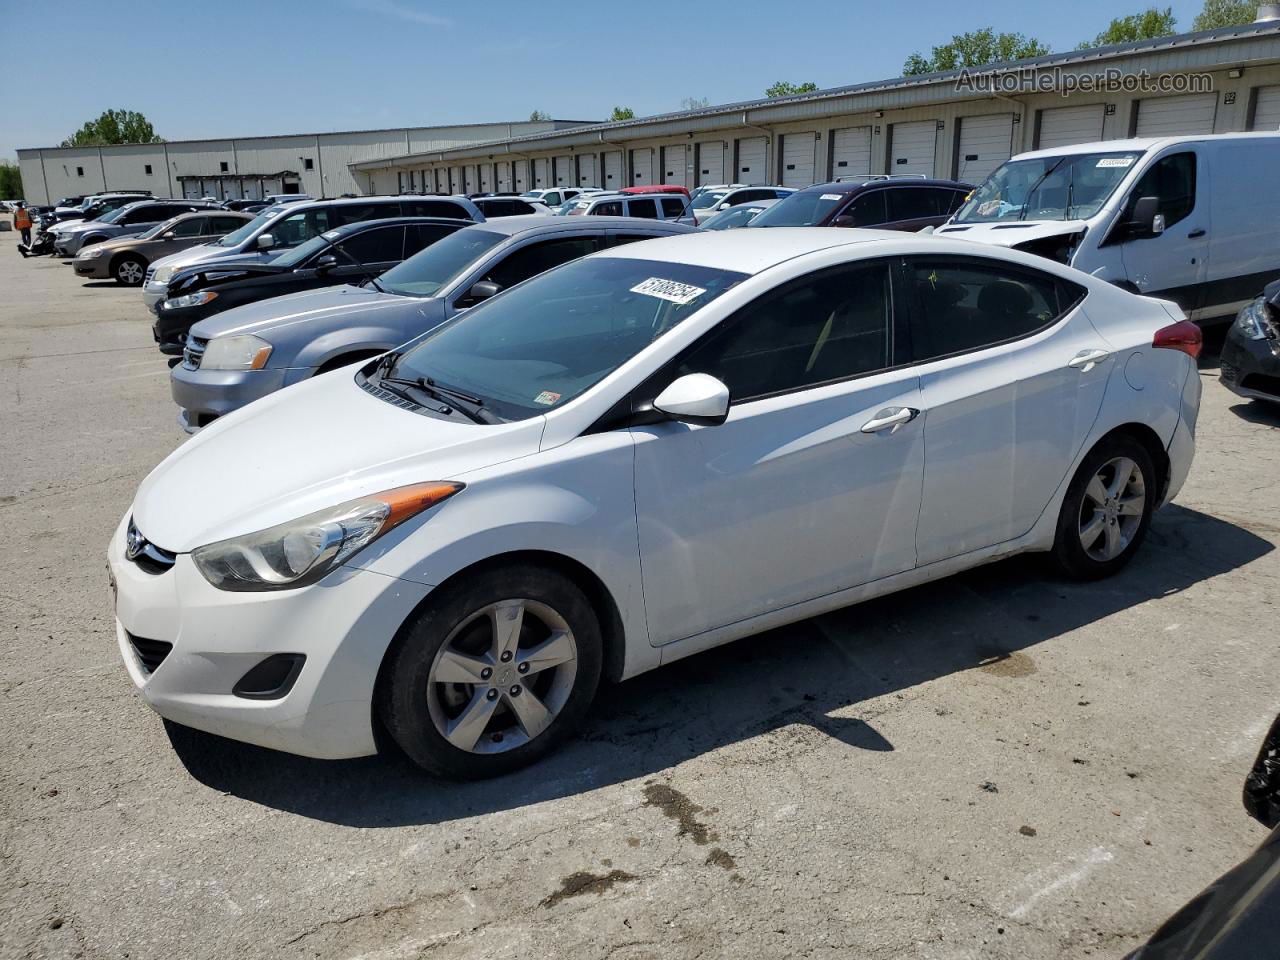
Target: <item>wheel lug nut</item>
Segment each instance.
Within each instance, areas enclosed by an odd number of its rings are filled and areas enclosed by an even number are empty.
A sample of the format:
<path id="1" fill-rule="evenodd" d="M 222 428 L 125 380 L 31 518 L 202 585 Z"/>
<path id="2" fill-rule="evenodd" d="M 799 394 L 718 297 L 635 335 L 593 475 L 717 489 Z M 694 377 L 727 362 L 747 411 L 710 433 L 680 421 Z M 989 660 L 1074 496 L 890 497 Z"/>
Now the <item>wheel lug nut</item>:
<path id="1" fill-rule="evenodd" d="M 510 689 L 510 696 L 518 696 L 521 692 L 521 687 L 518 685 L 513 685 Z"/>
<path id="2" fill-rule="evenodd" d="M 512 658 L 512 653 L 509 651 L 505 651 L 501 654 L 500 658 L 502 662 L 509 662 Z"/>
<path id="3" fill-rule="evenodd" d="M 492 675 L 492 669 L 487 667 L 482 670 L 480 675 L 482 680 L 488 680 Z"/>
<path id="4" fill-rule="evenodd" d="M 521 663 L 518 667 L 518 671 L 520 674 L 524 674 L 528 672 L 529 668 L 529 664 L 527 663 Z"/>
<path id="5" fill-rule="evenodd" d="M 496 699 L 498 695 L 498 691 L 496 689 L 492 689 L 487 692 L 486 696 L 488 700 L 492 700 Z"/>

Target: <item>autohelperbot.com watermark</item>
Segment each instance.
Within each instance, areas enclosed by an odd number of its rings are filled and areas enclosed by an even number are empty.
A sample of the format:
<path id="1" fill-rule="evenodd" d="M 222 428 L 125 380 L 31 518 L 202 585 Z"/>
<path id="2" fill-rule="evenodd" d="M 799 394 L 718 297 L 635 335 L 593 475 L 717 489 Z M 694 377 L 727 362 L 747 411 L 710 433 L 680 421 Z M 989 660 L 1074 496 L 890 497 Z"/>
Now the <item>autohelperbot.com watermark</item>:
<path id="1" fill-rule="evenodd" d="M 1205 73 L 1152 74 L 1147 70 L 1129 71 L 1113 68 L 1092 72 L 1066 71 L 1058 67 L 1047 70 L 1027 67 L 1014 70 L 987 72 L 964 68 L 955 82 L 955 89 L 961 92 L 998 94 L 1057 93 L 1064 97 L 1091 92 L 1153 94 L 1206 93 L 1214 90 L 1212 74 Z"/>

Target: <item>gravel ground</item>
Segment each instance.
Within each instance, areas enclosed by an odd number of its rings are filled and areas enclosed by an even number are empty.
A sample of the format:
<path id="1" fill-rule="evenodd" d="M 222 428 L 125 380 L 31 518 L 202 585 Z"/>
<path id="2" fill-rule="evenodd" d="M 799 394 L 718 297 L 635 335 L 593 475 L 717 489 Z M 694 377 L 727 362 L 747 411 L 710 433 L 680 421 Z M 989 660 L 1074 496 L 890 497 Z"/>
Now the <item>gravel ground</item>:
<path id="1" fill-rule="evenodd" d="M 0 688 L 0 957 L 183 958 L 641 957 L 1038 958 L 1123 956 L 1173 910 L 1259 842 L 1265 832 L 1242 813 L 1239 788 L 1263 733 L 1280 706 L 1276 605 L 1280 591 L 1279 414 L 1228 395 L 1207 361 L 1198 459 L 1179 501 L 1158 514 L 1146 547 L 1122 576 L 1093 586 L 1056 582 L 1026 557 L 752 638 L 604 691 L 584 735 L 547 763 L 506 779 L 464 786 L 428 781 L 397 757 L 340 762 L 306 761 L 164 725 L 134 694 L 115 648 L 104 564 L 105 543 L 145 473 L 183 440 L 138 292 L 78 279 L 58 260 L 20 260 L 6 243 L 0 257 L 0 517 L 6 530 L 0 564 Z"/>

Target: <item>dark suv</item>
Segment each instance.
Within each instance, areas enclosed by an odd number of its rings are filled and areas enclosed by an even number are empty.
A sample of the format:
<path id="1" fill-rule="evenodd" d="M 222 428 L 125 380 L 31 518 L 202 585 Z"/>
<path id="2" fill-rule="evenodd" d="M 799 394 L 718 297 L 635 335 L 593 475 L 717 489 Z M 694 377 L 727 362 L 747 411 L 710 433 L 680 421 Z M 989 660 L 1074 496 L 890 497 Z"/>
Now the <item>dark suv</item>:
<path id="1" fill-rule="evenodd" d="M 799 190 L 763 211 L 750 223 L 750 227 L 811 226 L 864 227 L 909 231 L 940 225 L 958 208 L 973 189 L 972 185 L 960 181 L 877 176 L 818 184 Z"/>

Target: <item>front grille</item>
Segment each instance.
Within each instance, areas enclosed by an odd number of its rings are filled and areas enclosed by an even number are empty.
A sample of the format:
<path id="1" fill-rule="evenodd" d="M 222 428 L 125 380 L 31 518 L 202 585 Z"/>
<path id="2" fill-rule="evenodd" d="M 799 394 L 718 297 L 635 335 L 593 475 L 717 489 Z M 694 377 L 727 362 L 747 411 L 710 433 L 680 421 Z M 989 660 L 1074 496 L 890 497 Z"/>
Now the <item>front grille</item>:
<path id="1" fill-rule="evenodd" d="M 190 370 L 196 370 L 200 368 L 203 355 L 209 340 L 188 335 L 183 354 L 183 367 Z"/>
<path id="2" fill-rule="evenodd" d="M 144 283 L 149 283 L 153 281 L 156 270 L 156 267 L 148 267 L 145 274 L 144 279 Z"/>
<path id="3" fill-rule="evenodd" d="M 146 539 L 141 533 L 131 518 L 127 529 L 125 557 L 145 572 L 154 575 L 163 574 L 173 567 L 176 561 L 176 554 L 157 546 Z"/>
<path id="4" fill-rule="evenodd" d="M 1224 381 L 1233 382 L 1238 381 L 1240 372 L 1238 368 L 1226 362 L 1220 362 L 1220 376 Z"/>
<path id="5" fill-rule="evenodd" d="M 153 673 L 161 664 L 172 650 L 172 644 L 167 642 L 139 637 L 131 633 L 126 632 L 130 644 L 138 658 L 142 671 L 149 675 Z"/>

